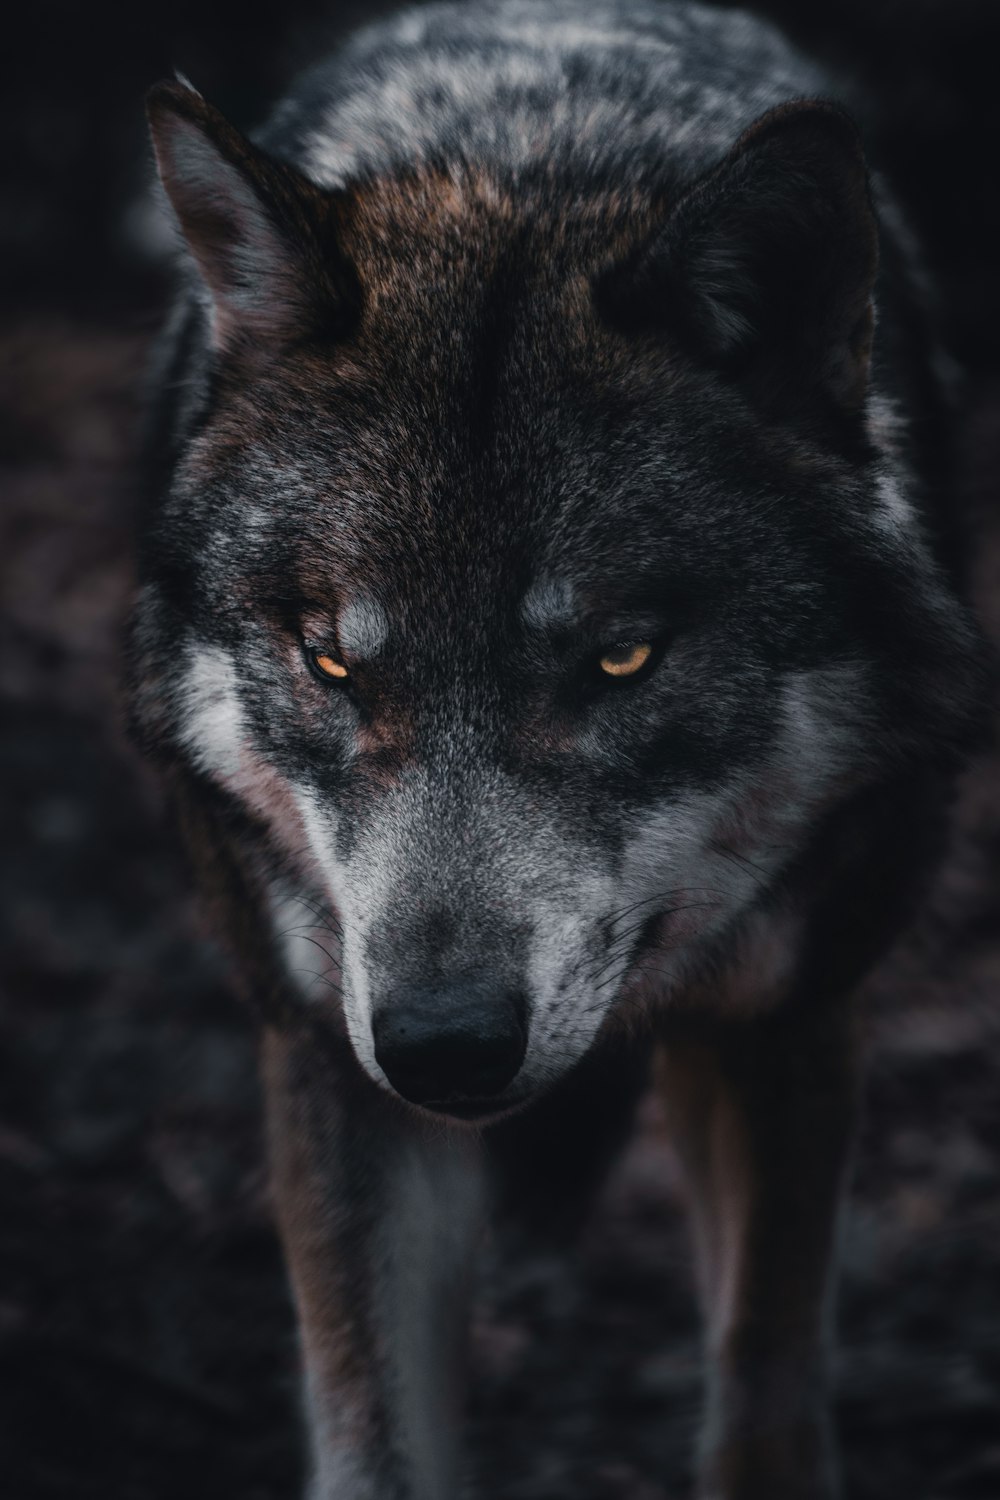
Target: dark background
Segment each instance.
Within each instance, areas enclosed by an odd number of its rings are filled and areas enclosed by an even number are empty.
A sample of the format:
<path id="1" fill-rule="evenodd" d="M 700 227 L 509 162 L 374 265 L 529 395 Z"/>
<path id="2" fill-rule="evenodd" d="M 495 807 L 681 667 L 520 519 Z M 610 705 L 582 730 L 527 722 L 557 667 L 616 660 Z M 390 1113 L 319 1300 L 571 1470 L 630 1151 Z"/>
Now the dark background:
<path id="1" fill-rule="evenodd" d="M 277 1499 L 297 1493 L 293 1327 L 261 1169 L 253 1038 L 198 917 L 167 817 L 119 731 L 118 633 L 129 590 L 141 373 L 166 293 L 144 200 L 143 89 L 178 66 L 240 125 L 250 127 L 293 69 L 374 6 L 206 0 L 151 7 L 115 3 L 24 6 L 7 20 L 0 97 L 0 555 L 3 723 L 0 733 L 0 1491 L 7 1500 Z M 962 787 L 950 857 L 911 937 L 870 983 L 872 1063 L 842 1275 L 839 1411 L 850 1500 L 998 1500 L 1000 1485 L 1000 754 L 979 756 Z M 469 1447 L 481 1492 L 502 1500 L 656 1500 L 682 1495 L 698 1390 L 697 1325 L 674 1167 L 653 1105 L 573 1265 L 520 1264 L 487 1279 L 475 1328 Z M 1000 638 L 1000 196 L 997 192 L 999 15 L 991 0 L 791 0 L 757 8 L 787 20 L 802 40 L 861 77 L 878 107 L 877 151 L 900 183 L 941 288 L 951 341 L 966 368 L 960 492 L 983 617 Z"/>

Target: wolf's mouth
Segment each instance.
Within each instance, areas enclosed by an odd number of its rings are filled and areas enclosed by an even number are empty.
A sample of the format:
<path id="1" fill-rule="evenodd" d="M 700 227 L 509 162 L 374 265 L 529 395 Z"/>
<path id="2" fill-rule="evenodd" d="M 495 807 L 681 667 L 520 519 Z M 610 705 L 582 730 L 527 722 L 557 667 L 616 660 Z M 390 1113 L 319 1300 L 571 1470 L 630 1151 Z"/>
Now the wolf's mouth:
<path id="1" fill-rule="evenodd" d="M 464 1120 L 478 1120 L 497 1112 L 497 1104 L 495 1100 L 454 1100 L 450 1101 L 429 1101 L 422 1106 L 436 1114 L 443 1114 Z"/>
<path id="2" fill-rule="evenodd" d="M 468 1123 L 484 1123 L 499 1119 L 522 1107 L 528 1100 L 528 1094 L 520 1093 L 509 1097 L 469 1098 L 459 1097 L 441 1100 L 425 1101 L 418 1107 L 434 1115 Z"/>

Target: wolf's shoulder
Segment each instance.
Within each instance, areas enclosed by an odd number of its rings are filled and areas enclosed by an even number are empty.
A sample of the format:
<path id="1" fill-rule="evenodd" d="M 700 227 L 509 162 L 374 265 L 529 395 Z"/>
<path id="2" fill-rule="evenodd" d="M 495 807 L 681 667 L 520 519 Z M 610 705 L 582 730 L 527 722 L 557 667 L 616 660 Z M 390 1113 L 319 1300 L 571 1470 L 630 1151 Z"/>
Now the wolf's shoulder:
<path id="1" fill-rule="evenodd" d="M 539 169 L 557 175 L 639 181 L 700 170 L 730 145 L 739 132 L 773 104 L 790 98 L 832 92 L 829 81 L 776 30 L 748 13 L 668 0 L 504 0 L 485 6 L 465 0 L 408 9 L 364 30 L 297 80 L 260 135 L 261 142 L 323 186 L 334 187 L 350 179 L 435 165 L 467 165 L 513 176 Z"/>

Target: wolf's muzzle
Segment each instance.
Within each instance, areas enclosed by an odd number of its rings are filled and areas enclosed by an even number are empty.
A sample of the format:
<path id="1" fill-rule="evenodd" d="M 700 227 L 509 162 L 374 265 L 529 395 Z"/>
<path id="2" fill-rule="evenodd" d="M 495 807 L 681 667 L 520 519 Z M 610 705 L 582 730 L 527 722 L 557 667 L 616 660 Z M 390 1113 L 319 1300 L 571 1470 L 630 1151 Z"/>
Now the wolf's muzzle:
<path id="1" fill-rule="evenodd" d="M 496 1098 L 516 1076 L 525 1056 L 527 1037 L 525 997 L 486 979 L 465 979 L 437 986 L 403 989 L 394 993 L 375 1013 L 373 1027 L 376 1060 L 394 1089 L 407 1101 L 444 1112 L 467 1116 L 476 1113 L 475 1104 Z"/>

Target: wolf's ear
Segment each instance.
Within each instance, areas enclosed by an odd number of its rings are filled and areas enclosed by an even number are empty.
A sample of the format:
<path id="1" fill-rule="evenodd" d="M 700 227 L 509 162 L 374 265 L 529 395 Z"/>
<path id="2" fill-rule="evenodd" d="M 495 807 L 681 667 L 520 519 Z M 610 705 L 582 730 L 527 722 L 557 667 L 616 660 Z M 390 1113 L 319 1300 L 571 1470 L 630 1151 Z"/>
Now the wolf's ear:
<path id="1" fill-rule="evenodd" d="M 836 104 L 803 100 L 771 109 L 745 132 L 722 163 L 687 190 L 651 242 L 627 265 L 612 271 L 603 290 L 607 301 L 632 329 L 658 324 L 680 340 L 692 356 L 736 379 L 744 379 L 768 402 L 799 404 L 822 392 L 844 411 L 859 408 L 866 388 L 873 324 L 873 290 L 878 258 L 877 230 L 860 136 L 851 118 Z"/>
<path id="2" fill-rule="evenodd" d="M 310 331 L 332 331 L 350 319 L 357 286 L 350 269 L 336 251 L 335 201 L 287 165 L 275 161 L 241 135 L 193 89 L 177 82 L 157 84 L 147 95 L 147 108 L 159 176 L 211 300 L 213 341 L 220 350 L 287 341 Z"/>

